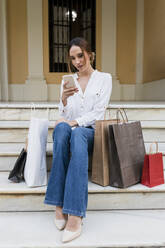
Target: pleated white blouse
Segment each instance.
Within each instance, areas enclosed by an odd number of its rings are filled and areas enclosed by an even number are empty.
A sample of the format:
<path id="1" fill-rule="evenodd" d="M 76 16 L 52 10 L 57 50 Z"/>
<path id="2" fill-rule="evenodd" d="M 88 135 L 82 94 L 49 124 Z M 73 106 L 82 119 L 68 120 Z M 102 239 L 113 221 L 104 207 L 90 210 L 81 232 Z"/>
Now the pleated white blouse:
<path id="1" fill-rule="evenodd" d="M 72 96 L 68 97 L 67 100 L 67 105 L 65 106 L 63 105 L 62 100 L 63 83 L 64 83 L 62 79 L 61 88 L 60 101 L 59 108 L 60 116 L 66 119 L 67 120 L 76 120 L 79 126 L 88 127 L 86 126 L 91 126 L 95 129 L 95 121 L 98 120 L 103 120 L 104 118 L 104 114 L 109 102 L 112 90 L 112 79 L 111 74 L 98 71 L 99 70 L 94 70 L 91 75 L 87 85 L 84 93 L 83 93 L 78 81 L 77 80 L 78 76 L 77 73 L 73 74 L 74 76 L 76 85 L 79 90 L 79 91 Z"/>

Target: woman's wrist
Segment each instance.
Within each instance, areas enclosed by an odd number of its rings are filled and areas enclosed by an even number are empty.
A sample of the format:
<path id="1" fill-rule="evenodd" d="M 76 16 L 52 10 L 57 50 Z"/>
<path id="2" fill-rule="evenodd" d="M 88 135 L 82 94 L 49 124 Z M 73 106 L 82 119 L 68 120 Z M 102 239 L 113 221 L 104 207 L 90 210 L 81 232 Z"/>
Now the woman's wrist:
<path id="1" fill-rule="evenodd" d="M 67 98 L 66 98 L 62 96 L 62 102 L 65 107 L 67 104 Z"/>

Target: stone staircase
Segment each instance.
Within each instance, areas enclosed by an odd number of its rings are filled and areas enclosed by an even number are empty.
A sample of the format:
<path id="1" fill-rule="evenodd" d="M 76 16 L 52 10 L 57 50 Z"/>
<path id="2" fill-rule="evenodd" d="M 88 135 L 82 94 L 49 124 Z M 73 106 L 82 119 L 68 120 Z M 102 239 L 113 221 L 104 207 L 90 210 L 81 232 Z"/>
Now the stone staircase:
<path id="1" fill-rule="evenodd" d="M 12 168 L 16 159 L 24 145 L 25 140 L 27 135 L 31 111 L 31 107 L 30 103 L 0 103 L 0 248 L 17 248 L 26 247 L 45 248 L 50 247 L 54 248 L 61 247 L 93 248 L 100 247 L 165 247 L 165 185 L 161 185 L 153 188 L 148 188 L 140 184 L 135 185 L 126 189 L 119 189 L 108 186 L 102 187 L 91 182 L 89 177 L 89 185 L 88 189 L 89 195 L 87 216 L 84 220 L 83 231 L 82 235 L 78 239 L 66 244 L 61 243 L 61 233 L 55 227 L 53 222 L 54 208 L 51 206 L 43 204 L 46 187 L 28 188 L 24 182 L 17 184 L 12 183 L 7 179 L 9 172 Z M 146 150 L 148 152 L 150 144 L 154 141 L 158 141 L 159 149 L 163 154 L 163 161 L 165 157 L 165 102 L 146 103 L 142 102 L 130 102 L 126 103 L 122 102 L 112 102 L 107 111 L 106 117 L 116 118 L 116 110 L 118 107 L 125 108 L 129 120 L 141 120 Z M 58 107 L 56 103 L 36 103 L 36 116 L 44 116 L 48 107 L 49 109 L 49 118 L 50 122 L 47 149 L 47 159 L 48 171 L 50 171 L 52 155 L 52 133 L 55 120 L 59 118 L 58 111 Z"/>

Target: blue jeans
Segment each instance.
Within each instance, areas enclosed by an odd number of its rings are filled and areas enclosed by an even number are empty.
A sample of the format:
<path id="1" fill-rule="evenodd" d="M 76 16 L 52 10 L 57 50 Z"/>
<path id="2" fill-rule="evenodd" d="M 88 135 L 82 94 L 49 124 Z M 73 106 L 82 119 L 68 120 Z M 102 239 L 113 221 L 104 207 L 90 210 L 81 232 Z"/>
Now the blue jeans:
<path id="1" fill-rule="evenodd" d="M 55 128 L 53 134 L 53 160 L 52 167 L 49 180 L 44 203 L 59 206 L 61 205 L 63 213 L 72 215 L 85 217 L 88 199 L 88 154 L 92 153 L 93 149 L 94 137 L 94 129 L 86 127 L 77 127 L 72 130 L 70 126 L 64 122 L 60 122 Z"/>

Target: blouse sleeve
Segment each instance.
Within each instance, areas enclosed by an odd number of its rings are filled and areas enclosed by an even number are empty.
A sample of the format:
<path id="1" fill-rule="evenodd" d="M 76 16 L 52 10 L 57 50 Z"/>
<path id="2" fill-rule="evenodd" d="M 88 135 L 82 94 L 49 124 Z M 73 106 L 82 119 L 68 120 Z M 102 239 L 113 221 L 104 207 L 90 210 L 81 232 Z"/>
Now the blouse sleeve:
<path id="1" fill-rule="evenodd" d="M 107 73 L 103 83 L 102 86 L 100 94 L 97 99 L 97 101 L 96 101 L 92 111 L 91 111 L 76 119 L 77 122 L 79 126 L 85 126 L 83 127 L 94 125 L 96 120 L 99 120 L 103 118 L 104 114 L 109 102 L 112 90 L 112 79 L 111 75 Z"/>
<path id="2" fill-rule="evenodd" d="M 66 119 L 66 120 L 70 120 L 71 119 L 72 107 L 71 102 L 70 102 L 68 98 L 67 100 L 67 104 L 68 105 L 64 106 L 62 101 L 63 85 L 64 81 L 62 79 L 60 94 L 60 99 L 59 108 L 59 112 L 60 116 Z"/>

